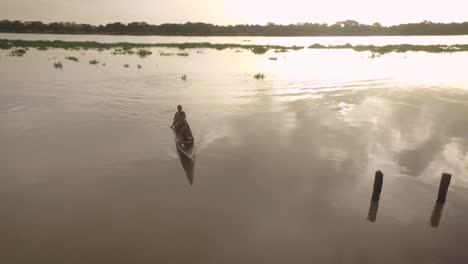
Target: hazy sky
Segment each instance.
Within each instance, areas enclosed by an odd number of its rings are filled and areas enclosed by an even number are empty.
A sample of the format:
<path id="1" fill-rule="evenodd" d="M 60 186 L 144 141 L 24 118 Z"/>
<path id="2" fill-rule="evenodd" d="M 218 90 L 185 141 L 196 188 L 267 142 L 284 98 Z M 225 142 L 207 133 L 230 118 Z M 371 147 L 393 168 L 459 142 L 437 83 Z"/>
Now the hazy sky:
<path id="1" fill-rule="evenodd" d="M 272 22 L 280 24 L 302 22 L 311 22 L 330 23 L 342 20 L 351 19 L 364 23 L 379 22 L 386 25 L 427 20 L 439 22 L 453 22 L 468 21 L 468 0 L 321 0 L 285 0 L 281 1 L 269 0 L 0 0 L 0 19 L 38 20 L 47 22 L 58 21 L 70 21 L 82 23 L 100 24 L 119 21 L 126 23 L 136 21 L 145 21 L 152 24 L 171 23 L 183 23 L 188 21 L 221 24 L 237 24 L 241 23 L 256 24 L 264 24 L 268 22 Z"/>

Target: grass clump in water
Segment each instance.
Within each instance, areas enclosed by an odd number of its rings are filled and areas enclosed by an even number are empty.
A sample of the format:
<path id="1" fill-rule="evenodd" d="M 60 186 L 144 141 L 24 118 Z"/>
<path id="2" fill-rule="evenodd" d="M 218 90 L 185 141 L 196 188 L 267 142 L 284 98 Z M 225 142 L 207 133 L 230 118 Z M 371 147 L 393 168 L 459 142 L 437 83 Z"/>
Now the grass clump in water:
<path id="1" fill-rule="evenodd" d="M 139 63 L 137 66 L 138 69 L 141 69 L 142 67 Z"/>
<path id="2" fill-rule="evenodd" d="M 253 53 L 258 54 L 263 54 L 267 52 L 268 50 L 268 48 L 263 46 L 256 46 L 251 49 Z"/>
<path id="3" fill-rule="evenodd" d="M 62 70 L 63 68 L 63 64 L 61 62 L 58 62 L 54 63 L 54 68 L 57 69 Z"/>
<path id="4" fill-rule="evenodd" d="M 71 56 L 67 56 L 69 57 L 65 57 L 65 59 L 76 62 L 80 61 L 79 60 L 77 57 Z"/>
<path id="5" fill-rule="evenodd" d="M 189 56 L 189 53 L 185 52 L 180 52 L 182 53 L 177 53 L 177 56 L 183 56 L 185 57 Z"/>
<path id="6" fill-rule="evenodd" d="M 160 52 L 160 54 L 158 55 L 163 56 L 171 56 L 175 55 L 172 53 Z"/>
<path id="7" fill-rule="evenodd" d="M 142 58 L 146 57 L 152 54 L 152 52 L 148 50 L 143 49 L 139 49 L 137 52 L 137 55 L 141 57 Z"/>
<path id="8" fill-rule="evenodd" d="M 287 52 L 287 50 L 283 48 L 279 49 L 277 49 L 273 52 L 278 53 L 282 53 Z"/>
<path id="9" fill-rule="evenodd" d="M 27 50 L 23 48 L 19 48 L 15 49 L 10 52 L 9 56 L 14 57 L 22 57 L 25 53 L 26 55 Z"/>
<path id="10" fill-rule="evenodd" d="M 121 49 L 115 49 L 110 53 L 113 55 L 122 55 L 127 53 L 125 52 Z"/>
<path id="11" fill-rule="evenodd" d="M 98 63 L 100 62 L 95 59 L 92 60 L 88 62 L 90 63 L 88 64 L 95 65 L 100 64 Z"/>
<path id="12" fill-rule="evenodd" d="M 275 57 L 270 57 L 269 60 L 271 60 L 275 61 L 279 58 Z"/>
<path id="13" fill-rule="evenodd" d="M 258 73 L 254 75 L 254 78 L 258 80 L 266 78 L 264 77 L 266 76 L 262 73 Z"/>
<path id="14" fill-rule="evenodd" d="M 129 68 L 129 64 L 124 64 L 125 69 L 126 68 Z"/>

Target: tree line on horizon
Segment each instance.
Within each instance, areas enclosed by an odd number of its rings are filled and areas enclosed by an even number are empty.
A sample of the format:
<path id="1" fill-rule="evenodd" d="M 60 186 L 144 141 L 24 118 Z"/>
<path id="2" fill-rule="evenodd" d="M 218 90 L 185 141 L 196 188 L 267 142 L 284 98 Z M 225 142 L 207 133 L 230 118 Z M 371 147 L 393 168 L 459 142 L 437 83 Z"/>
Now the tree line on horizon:
<path id="1" fill-rule="evenodd" d="M 353 20 L 340 21 L 333 24 L 320 23 L 301 23 L 285 25 L 270 23 L 263 25 L 231 25 L 225 26 L 202 23 L 193 23 L 189 22 L 182 24 L 170 23 L 158 25 L 152 25 L 145 22 L 134 22 L 126 24 L 118 22 L 101 25 L 80 24 L 71 22 L 59 22 L 45 23 L 38 21 L 20 21 L 0 20 L 0 32 L 11 33 L 41 33 L 64 34 L 103 34 L 126 35 L 153 35 L 176 36 L 370 36 L 423 35 L 468 35 L 468 22 L 458 23 L 436 23 L 428 21 L 424 21 L 419 23 L 410 23 L 391 26 L 383 26 L 379 23 L 375 23 L 371 25 L 363 24 Z"/>

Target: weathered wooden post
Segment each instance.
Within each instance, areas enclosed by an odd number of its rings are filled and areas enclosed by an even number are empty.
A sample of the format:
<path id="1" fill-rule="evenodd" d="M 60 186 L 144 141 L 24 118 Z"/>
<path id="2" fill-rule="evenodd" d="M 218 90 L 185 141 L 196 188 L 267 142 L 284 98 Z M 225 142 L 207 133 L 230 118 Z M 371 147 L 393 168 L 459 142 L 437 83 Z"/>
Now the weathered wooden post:
<path id="1" fill-rule="evenodd" d="M 383 181 L 383 174 L 379 169 L 375 174 L 374 184 L 373 187 L 372 200 L 377 201 L 379 200 L 382 189 Z"/>
<path id="2" fill-rule="evenodd" d="M 451 178 L 451 174 L 445 173 L 443 173 L 442 176 L 439 187 L 438 197 L 437 198 L 437 202 L 443 203 L 446 201 L 446 197 L 448 192 L 448 188 L 450 184 Z"/>
<path id="3" fill-rule="evenodd" d="M 432 227 L 438 227 L 439 225 L 442 214 L 442 210 L 443 210 L 444 203 L 436 202 L 434 206 L 434 208 L 430 219 L 430 223 Z"/>
<path id="4" fill-rule="evenodd" d="M 371 222 L 375 222 L 376 220 L 378 210 L 379 202 L 377 201 L 371 200 L 371 201 L 368 214 L 367 220 L 369 220 Z"/>

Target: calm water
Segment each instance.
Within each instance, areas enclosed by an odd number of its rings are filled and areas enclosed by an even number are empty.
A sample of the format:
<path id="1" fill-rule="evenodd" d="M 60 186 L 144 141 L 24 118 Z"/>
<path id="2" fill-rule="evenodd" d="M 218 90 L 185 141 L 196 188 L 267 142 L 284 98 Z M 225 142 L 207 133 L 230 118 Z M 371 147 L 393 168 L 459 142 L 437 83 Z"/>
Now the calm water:
<path id="1" fill-rule="evenodd" d="M 306 50 L 256 55 L 247 51 L 190 50 L 188 57 L 158 56 L 158 51 L 177 52 L 169 49 L 153 49 L 153 55 L 143 59 L 128 55 L 113 56 L 109 52 L 52 50 L 38 51 L 31 49 L 23 58 L 9 57 L 7 51 L 0 52 L 0 263 L 373 263 L 464 263 L 468 261 L 468 153 L 468 53 L 448 54 L 409 53 L 386 55 L 372 60 L 367 52 L 359 53 L 347 50 Z M 189 164 L 178 156 L 169 126 L 177 104 L 183 104 L 196 140 L 196 155 L 193 173 Z M 320 38 L 330 42 L 381 43 L 468 43 L 467 36 L 458 37 Z M 52 36 L 63 39 L 127 40 L 136 42 L 162 40 L 173 42 L 174 37 Z M 453 174 L 446 204 L 438 207 L 435 202 L 442 172 Z M 379 169 L 385 173 L 380 203 L 370 203 L 374 172 Z M 274 43 L 309 44 L 320 42 L 311 38 L 274 38 Z M 8 34 L 14 38 L 52 38 L 48 36 Z M 186 38 L 182 41 L 211 41 L 215 38 Z M 252 75 L 260 72 L 266 74 L 265 80 L 255 80 Z M 64 70 L 54 70 L 53 62 L 63 62 Z M 216 38 L 229 43 L 237 42 L 240 38 Z M 81 59 L 76 63 L 63 58 L 72 55 Z M 87 61 L 95 59 L 107 65 L 90 65 Z M 195 178 L 191 186 L 184 168 Z M 248 38 L 261 44 L 269 38 Z M 187 81 L 179 79 L 182 74 L 187 74 Z"/>

